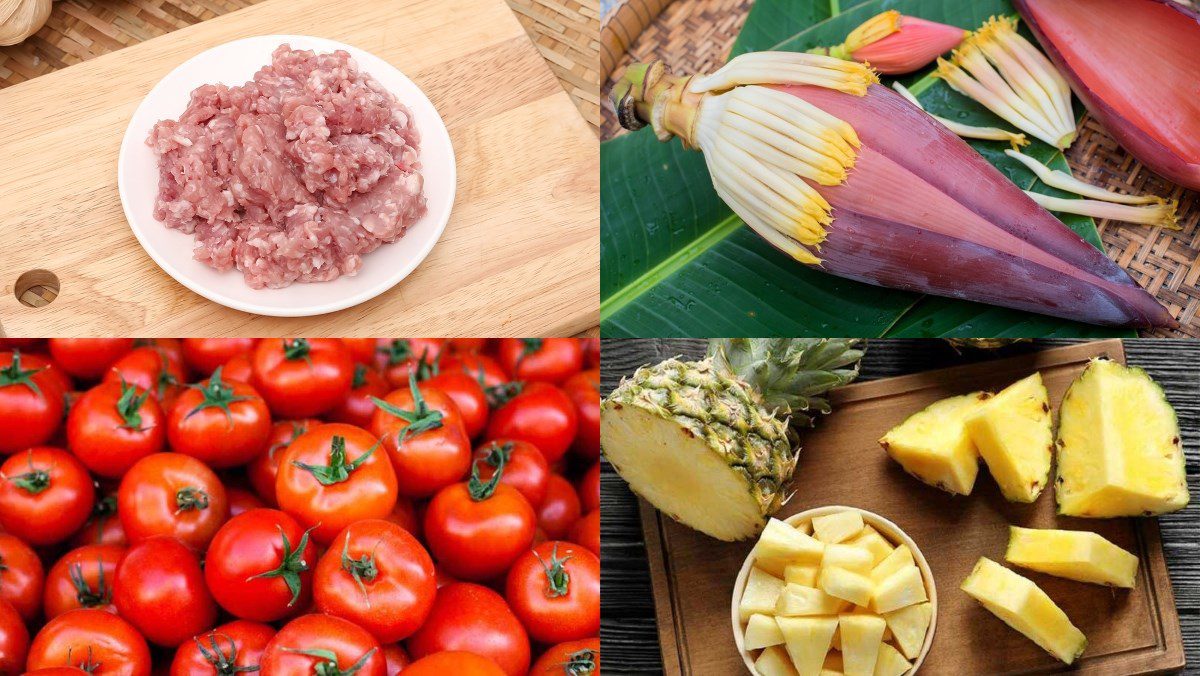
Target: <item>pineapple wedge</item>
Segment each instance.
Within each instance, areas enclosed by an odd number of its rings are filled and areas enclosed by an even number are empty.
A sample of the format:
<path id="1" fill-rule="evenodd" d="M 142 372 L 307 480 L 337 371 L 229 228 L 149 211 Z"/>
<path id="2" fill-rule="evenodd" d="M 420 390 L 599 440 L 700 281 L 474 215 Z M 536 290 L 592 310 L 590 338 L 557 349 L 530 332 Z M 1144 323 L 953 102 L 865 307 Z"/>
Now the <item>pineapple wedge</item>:
<path id="1" fill-rule="evenodd" d="M 905 567 L 887 577 L 876 585 L 871 601 L 871 606 L 874 611 L 880 613 L 885 613 L 928 600 L 925 584 L 920 569 L 914 565 Z"/>
<path id="2" fill-rule="evenodd" d="M 1058 474 L 1056 492 L 1059 514 L 1085 517 L 1151 516 L 1183 509 L 1189 501 L 1179 429 L 1175 413 L 1160 387 L 1142 369 L 1126 367 L 1109 360 L 1095 359 L 1070 386 L 1061 406 L 1057 445 Z"/>
<path id="3" fill-rule="evenodd" d="M 786 566 L 793 563 L 819 563 L 822 558 L 824 546 L 821 542 L 782 521 L 771 518 L 763 531 L 751 552 L 757 566 L 777 577 L 783 576 Z"/>
<path id="4" fill-rule="evenodd" d="M 913 665 L 899 652 L 891 645 L 883 642 L 880 646 L 878 656 L 873 674 L 873 676 L 901 676 L 909 671 Z"/>
<path id="5" fill-rule="evenodd" d="M 1139 558 L 1093 532 L 1046 529 L 1030 529 L 1013 526 L 1010 530 L 1010 538 L 1005 558 L 1010 563 L 1045 573 L 1074 580 L 1125 588 L 1134 588 Z"/>
<path id="6" fill-rule="evenodd" d="M 922 649 L 932 617 L 932 607 L 930 603 L 925 602 L 908 606 L 895 611 L 884 613 L 885 620 L 894 637 L 898 647 L 905 657 L 909 659 L 915 659 Z"/>
<path id="7" fill-rule="evenodd" d="M 885 620 L 880 616 L 861 614 L 843 614 L 838 617 L 838 624 L 840 628 L 844 671 L 847 676 L 873 676 L 885 627 Z"/>
<path id="8" fill-rule="evenodd" d="M 748 621 L 753 614 L 774 614 L 779 599 L 785 587 L 784 581 L 756 567 L 752 567 L 748 576 L 742 597 L 739 603 L 739 613 L 742 621 Z"/>
<path id="9" fill-rule="evenodd" d="M 899 425 L 889 430 L 879 442 L 886 452 L 910 474 L 922 482 L 954 494 L 967 495 L 971 493 L 978 471 L 978 452 L 965 427 L 965 421 L 990 394 L 982 392 L 943 399 L 912 415 Z"/>
<path id="10" fill-rule="evenodd" d="M 816 539 L 826 544 L 838 544 L 855 536 L 863 530 L 864 524 L 861 513 L 850 510 L 812 518 L 812 525 Z"/>
<path id="11" fill-rule="evenodd" d="M 834 617 L 777 617 L 777 622 L 785 638 L 787 652 L 797 673 L 801 676 L 815 676 L 819 674 L 829 649 L 834 632 L 838 627 L 838 619 Z"/>
<path id="12" fill-rule="evenodd" d="M 868 524 L 858 536 L 851 540 L 846 544 L 864 549 L 872 555 L 872 567 L 882 561 L 894 550 L 894 546 L 876 530 Z"/>
<path id="13" fill-rule="evenodd" d="M 910 549 L 907 545 L 901 544 L 894 549 L 887 557 L 873 568 L 870 575 L 873 580 L 877 583 L 881 582 L 888 577 L 906 567 L 911 566 L 915 566 L 915 560 Z"/>
<path id="14" fill-rule="evenodd" d="M 827 545 L 821 563 L 821 568 L 828 568 L 835 567 L 861 573 L 869 573 L 873 566 L 873 555 L 866 549 L 854 546 L 841 544 Z"/>
<path id="15" fill-rule="evenodd" d="M 829 595 L 822 590 L 788 583 L 779 597 L 776 605 L 772 612 L 778 616 L 802 616 L 831 615 L 842 611 L 847 605 L 845 601 Z"/>
<path id="16" fill-rule="evenodd" d="M 1039 373 L 1035 373 L 1009 386 L 977 407 L 965 422 L 967 431 L 1004 495 L 1010 501 L 1027 503 L 1035 501 L 1048 483 L 1053 445 L 1052 425 L 1048 395 Z"/>
<path id="17" fill-rule="evenodd" d="M 815 565 L 805 564 L 789 564 L 784 571 L 784 578 L 785 582 L 808 587 L 816 587 L 819 574 L 819 567 Z"/>
<path id="18" fill-rule="evenodd" d="M 765 648 L 755 662 L 755 669 L 760 676 L 799 676 L 784 648 L 777 646 Z"/>
<path id="19" fill-rule="evenodd" d="M 749 619 L 744 635 L 744 646 L 746 650 L 755 650 L 784 643 L 784 638 L 773 616 L 762 614 L 754 614 Z"/>
<path id="20" fill-rule="evenodd" d="M 1067 664 L 1073 663 L 1083 652 L 1087 642 L 1085 637 L 1071 622 L 1064 612 L 1033 582 L 983 556 L 960 587 L 1008 625 L 1026 636 L 1052 655 Z"/>
<path id="21" fill-rule="evenodd" d="M 834 597 L 848 601 L 858 606 L 866 606 L 871 600 L 873 589 L 873 583 L 868 577 L 852 571 L 836 567 L 826 567 L 821 570 L 818 584 L 819 588 L 827 594 Z"/>

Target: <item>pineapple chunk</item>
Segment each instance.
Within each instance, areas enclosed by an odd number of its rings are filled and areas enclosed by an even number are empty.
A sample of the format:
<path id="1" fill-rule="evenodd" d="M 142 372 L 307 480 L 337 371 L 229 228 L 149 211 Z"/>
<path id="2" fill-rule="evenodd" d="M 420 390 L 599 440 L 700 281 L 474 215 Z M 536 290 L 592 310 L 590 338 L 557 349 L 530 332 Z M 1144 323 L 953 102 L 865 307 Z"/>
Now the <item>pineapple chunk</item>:
<path id="1" fill-rule="evenodd" d="M 839 651 L 830 651 L 827 655 L 819 676 L 843 676 L 844 672 L 844 665 L 842 655 Z"/>
<path id="2" fill-rule="evenodd" d="M 773 616 L 762 614 L 754 614 L 749 619 L 744 635 L 744 646 L 746 650 L 754 650 L 784 643 L 783 636 Z"/>
<path id="3" fill-rule="evenodd" d="M 1027 503 L 1035 501 L 1048 483 L 1053 445 L 1052 426 L 1048 396 L 1039 372 L 1014 383 L 978 406 L 965 422 L 967 431 L 1004 495 L 1010 501 Z"/>
<path id="4" fill-rule="evenodd" d="M 847 544 L 864 549 L 872 555 L 872 566 L 876 565 L 890 554 L 895 547 L 876 530 L 869 523 L 858 536 L 851 540 Z"/>
<path id="5" fill-rule="evenodd" d="M 773 614 L 785 585 L 784 581 L 756 567 L 752 567 L 749 574 L 739 605 L 739 613 L 742 621 L 747 621 L 754 613 Z"/>
<path id="6" fill-rule="evenodd" d="M 842 652 L 845 676 L 873 676 L 885 626 L 885 620 L 880 616 L 861 614 L 843 614 L 837 619 L 841 632 Z"/>
<path id="7" fill-rule="evenodd" d="M 1010 539 L 1005 557 L 1008 562 L 1030 569 L 1069 579 L 1126 588 L 1134 588 L 1139 558 L 1093 532 L 1046 529 L 1029 529 L 1012 526 L 1010 530 Z"/>
<path id="8" fill-rule="evenodd" d="M 864 548 L 842 544 L 832 544 L 826 546 L 824 555 L 821 561 L 821 568 L 841 568 L 855 572 L 869 573 L 873 565 L 873 555 Z"/>
<path id="9" fill-rule="evenodd" d="M 787 652 L 797 673 L 801 676 L 818 675 L 827 655 L 834 632 L 838 626 L 838 619 L 831 617 L 784 617 L 776 619 L 785 638 Z"/>
<path id="10" fill-rule="evenodd" d="M 936 401 L 925 409 L 912 415 L 899 425 L 889 430 L 879 442 L 887 453 L 910 474 L 922 482 L 952 493 L 966 495 L 971 493 L 978 471 L 978 452 L 965 429 L 965 421 L 989 395 L 983 391 Z"/>
<path id="11" fill-rule="evenodd" d="M 910 662 L 899 652 L 894 647 L 887 643 L 882 643 L 880 646 L 878 656 L 873 674 L 873 676 L 900 676 L 908 672 L 912 666 Z"/>
<path id="12" fill-rule="evenodd" d="M 827 567 L 822 569 L 819 580 L 819 588 L 830 596 L 843 599 L 859 606 L 865 606 L 870 602 L 873 589 L 873 583 L 868 577 L 852 571 L 836 567 Z"/>
<path id="13" fill-rule="evenodd" d="M 920 570 L 915 566 L 907 566 L 889 576 L 877 584 L 871 601 L 872 609 L 880 613 L 890 612 L 901 608 L 928 600 L 923 577 Z"/>
<path id="14" fill-rule="evenodd" d="M 784 648 L 776 646 L 765 648 L 755 662 L 755 668 L 760 676 L 799 676 Z"/>
<path id="15" fill-rule="evenodd" d="M 1160 387 L 1142 369 L 1128 368 L 1108 360 L 1093 360 L 1070 387 L 1062 403 L 1057 443 L 1058 479 L 1056 494 L 1059 512 L 1064 515 L 1090 517 L 1147 516 L 1181 510 L 1189 501 L 1179 429 L 1175 413 Z"/>
<path id="16" fill-rule="evenodd" d="M 799 531 L 782 521 L 771 518 L 751 552 L 757 565 L 777 577 L 782 577 L 788 563 L 819 563 L 822 557 L 824 545 L 814 538 Z"/>
<path id="17" fill-rule="evenodd" d="M 816 517 L 812 521 L 815 538 L 828 545 L 840 543 L 860 533 L 865 526 L 860 512 L 849 510 L 842 512 Z"/>
<path id="18" fill-rule="evenodd" d="M 899 648 L 903 655 L 909 659 L 915 659 L 923 647 L 932 615 L 932 607 L 929 602 L 911 605 L 894 611 L 883 613 L 888 626 L 892 633 Z"/>
<path id="19" fill-rule="evenodd" d="M 785 567 L 784 574 L 784 578 L 785 582 L 808 587 L 816 587 L 819 573 L 819 567 L 815 565 L 805 564 L 791 564 Z"/>
<path id="20" fill-rule="evenodd" d="M 961 584 L 961 589 L 977 600 L 987 609 L 1013 628 L 1065 663 L 1070 664 L 1081 655 L 1086 646 L 1086 638 L 1071 622 L 1064 612 L 1032 581 L 982 556 L 966 580 Z"/>
<path id="21" fill-rule="evenodd" d="M 823 590 L 788 583 L 779 597 L 776 605 L 773 610 L 774 615 L 785 616 L 831 615 L 840 612 L 846 607 L 845 601 L 826 594 Z"/>
<path id="22" fill-rule="evenodd" d="M 906 567 L 915 565 L 915 560 L 910 549 L 906 545 L 902 544 L 895 548 L 889 556 L 875 566 L 871 572 L 871 577 L 877 584 L 896 572 Z"/>

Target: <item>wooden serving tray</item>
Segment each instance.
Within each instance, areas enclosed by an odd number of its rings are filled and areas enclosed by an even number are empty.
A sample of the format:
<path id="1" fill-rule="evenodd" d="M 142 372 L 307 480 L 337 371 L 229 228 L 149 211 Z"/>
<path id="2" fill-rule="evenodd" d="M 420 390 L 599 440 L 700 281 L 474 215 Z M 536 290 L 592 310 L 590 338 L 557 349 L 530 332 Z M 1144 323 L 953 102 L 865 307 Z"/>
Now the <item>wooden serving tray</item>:
<path id="1" fill-rule="evenodd" d="M 997 390 L 1039 369 L 1056 410 L 1067 387 L 1093 357 L 1103 356 L 1124 363 L 1123 343 L 1112 339 L 1047 350 L 1032 355 L 850 385 L 833 393 L 834 412 L 802 437 L 802 449 L 793 487 L 797 493 L 779 514 L 780 518 L 814 507 L 841 503 L 873 511 L 895 522 L 915 540 L 931 566 L 939 593 L 938 621 L 934 641 L 920 674 L 1045 674 L 1071 670 L 1006 625 L 957 588 L 981 555 L 1003 563 L 1009 524 L 1029 527 L 1092 530 L 1138 555 L 1141 562 L 1135 590 L 1119 590 L 1062 579 L 1018 568 L 1013 569 L 1035 581 L 1066 613 L 1090 641 L 1077 666 L 1079 673 L 1117 675 L 1164 673 L 1182 668 L 1185 661 L 1177 611 L 1160 541 L 1157 519 L 1088 520 L 1056 516 L 1053 491 L 1048 488 L 1032 506 L 1007 502 L 983 466 L 972 495 L 955 497 L 912 479 L 876 443 L 886 430 L 935 400 L 980 389 Z M 729 675 L 745 672 L 730 632 L 730 596 L 736 575 L 753 542 L 721 543 L 664 517 L 643 501 L 640 509 L 649 558 L 665 669 L 668 674 Z"/>
<path id="2" fill-rule="evenodd" d="M 259 4 L 0 90 L 0 323 L 10 336 L 119 335 L 370 335 L 408 333 L 443 335 L 567 335 L 598 324 L 599 248 L 598 149 L 595 136 L 503 0 L 267 0 Z M 457 197 L 449 225 L 428 258 L 396 288 L 362 305 L 333 314 L 306 318 L 267 318 L 225 308 L 192 293 L 158 268 L 136 241 L 122 213 L 116 182 L 118 149 L 130 117 L 145 94 L 171 69 L 203 50 L 238 38 L 274 33 L 315 35 L 354 44 L 396 65 L 425 91 L 447 123 L 458 163 Z M 17 277 L 37 268 L 52 271 L 60 281 L 58 297 L 42 308 L 27 307 L 14 296 Z"/>

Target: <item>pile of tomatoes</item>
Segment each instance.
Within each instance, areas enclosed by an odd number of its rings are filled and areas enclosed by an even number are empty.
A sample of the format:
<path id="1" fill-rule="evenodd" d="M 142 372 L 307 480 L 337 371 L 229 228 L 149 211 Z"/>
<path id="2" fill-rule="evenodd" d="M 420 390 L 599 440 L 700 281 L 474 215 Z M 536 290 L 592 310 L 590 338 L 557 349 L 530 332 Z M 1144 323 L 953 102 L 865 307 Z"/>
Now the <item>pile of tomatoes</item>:
<path id="1" fill-rule="evenodd" d="M 342 676 L 426 675 L 501 676 L 599 674 L 599 341 L 548 339 L 86 339 L 0 340 L 0 676 L 21 674 Z"/>

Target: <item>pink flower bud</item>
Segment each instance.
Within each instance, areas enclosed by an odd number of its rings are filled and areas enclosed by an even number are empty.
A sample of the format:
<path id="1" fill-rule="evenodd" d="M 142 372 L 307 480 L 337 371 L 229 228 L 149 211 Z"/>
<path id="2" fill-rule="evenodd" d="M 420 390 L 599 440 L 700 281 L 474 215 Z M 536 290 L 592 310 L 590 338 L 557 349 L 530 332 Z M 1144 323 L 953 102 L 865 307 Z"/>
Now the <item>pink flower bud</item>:
<path id="1" fill-rule="evenodd" d="M 889 10 L 871 18 L 851 32 L 844 43 L 830 48 L 820 48 L 810 51 L 867 63 L 880 73 L 894 75 L 912 72 L 929 64 L 937 57 L 957 46 L 968 33 L 963 29 L 914 17 L 905 16 L 894 10 Z"/>

